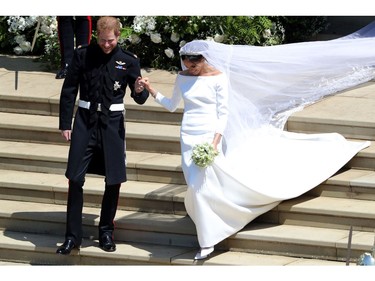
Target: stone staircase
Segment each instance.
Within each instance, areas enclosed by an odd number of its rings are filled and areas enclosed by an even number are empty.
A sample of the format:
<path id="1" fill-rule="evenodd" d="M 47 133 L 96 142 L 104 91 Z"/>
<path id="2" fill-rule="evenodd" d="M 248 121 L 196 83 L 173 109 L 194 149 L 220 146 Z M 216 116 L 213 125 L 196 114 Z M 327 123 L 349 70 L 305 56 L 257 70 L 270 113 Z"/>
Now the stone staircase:
<path id="1" fill-rule="evenodd" d="M 29 59 L 0 56 L 0 259 L 4 264 L 15 263 L 38 265 L 284 265 L 324 265 L 345 266 L 349 256 L 349 264 L 354 266 L 360 254 L 370 251 L 374 243 L 375 215 L 375 145 L 360 152 L 337 174 L 309 192 L 297 198 L 283 202 L 271 211 L 259 217 L 239 232 L 220 243 L 211 258 L 194 263 L 193 258 L 198 248 L 194 225 L 186 213 L 183 202 L 186 188 L 180 165 L 179 144 L 179 123 L 181 119 L 182 107 L 175 113 L 169 113 L 156 104 L 151 98 L 142 107 L 127 98 L 125 102 L 126 112 L 128 182 L 123 184 L 116 220 L 115 238 L 117 245 L 117 252 L 105 253 L 97 247 L 97 229 L 100 204 L 104 187 L 103 178 L 92 175 L 87 177 L 84 189 L 85 203 L 83 214 L 84 242 L 79 252 L 74 250 L 70 256 L 55 255 L 56 247 L 64 241 L 67 181 L 64 175 L 67 159 L 68 145 L 62 138 L 58 129 L 58 103 L 62 81 L 54 79 L 54 73 L 42 72 L 38 64 Z M 286 129 L 297 132 L 338 132 L 353 140 L 375 140 L 375 117 L 373 113 L 375 106 L 375 85 L 373 81 L 324 100 L 292 115 Z M 151 78 L 161 92 L 171 93 L 175 75 L 168 72 L 156 70 L 143 70 L 143 75 Z M 353 230 L 350 251 L 348 250 L 349 232 L 351 226 Z M 19 70 L 17 91 L 15 87 L 15 70 Z"/>

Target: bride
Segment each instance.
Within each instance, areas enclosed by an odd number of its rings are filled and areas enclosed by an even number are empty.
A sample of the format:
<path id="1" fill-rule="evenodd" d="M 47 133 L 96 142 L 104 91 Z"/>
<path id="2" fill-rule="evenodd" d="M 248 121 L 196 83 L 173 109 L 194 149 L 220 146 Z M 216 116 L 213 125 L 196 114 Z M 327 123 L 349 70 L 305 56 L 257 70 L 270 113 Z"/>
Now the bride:
<path id="1" fill-rule="evenodd" d="M 283 129 L 287 119 L 292 113 L 329 95 L 375 78 L 375 22 L 357 32 L 337 40 L 298 43 L 266 47 L 228 45 L 202 40 L 191 41 L 180 49 L 182 71 L 177 75 L 172 97 L 168 98 L 153 88 L 148 77 L 143 77 L 142 82 L 157 103 L 174 112 L 182 99 L 184 103 L 184 110 L 180 136 L 183 173 L 188 187 L 185 199 L 185 206 L 188 214 L 195 224 L 200 250 L 194 259 L 204 259 L 212 253 L 216 244 L 237 232 L 257 217 L 278 205 L 281 201 L 296 197 L 315 187 L 335 173 L 363 148 L 369 146 L 370 142 L 348 141 L 339 133 L 305 134 L 288 132 Z M 206 142 L 212 145 L 214 150 L 219 152 L 211 165 L 204 167 L 197 166 L 192 159 L 192 152 L 195 146 Z"/>

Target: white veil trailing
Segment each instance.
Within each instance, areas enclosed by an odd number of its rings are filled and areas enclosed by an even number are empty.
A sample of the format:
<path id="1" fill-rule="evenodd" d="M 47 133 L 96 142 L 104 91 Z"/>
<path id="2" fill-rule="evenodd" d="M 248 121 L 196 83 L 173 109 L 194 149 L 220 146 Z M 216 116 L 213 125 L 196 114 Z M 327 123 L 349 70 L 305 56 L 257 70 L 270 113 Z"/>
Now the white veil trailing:
<path id="1" fill-rule="evenodd" d="M 223 138 L 226 150 L 218 155 L 212 165 L 204 169 L 204 181 L 197 192 L 194 187 L 189 186 L 185 198 L 186 209 L 196 225 L 200 247 L 212 246 L 238 231 L 258 216 L 272 209 L 284 200 L 294 198 L 312 189 L 337 172 L 362 149 L 368 146 L 370 142 L 348 141 L 338 133 L 308 134 L 288 132 L 284 130 L 284 126 L 291 113 L 334 93 L 373 79 L 375 75 L 375 22 L 368 27 L 349 36 L 334 40 L 290 44 L 267 47 L 228 45 L 202 40 L 192 41 L 181 48 L 180 54 L 202 54 L 209 63 L 226 74 L 229 84 L 229 111 L 228 122 Z"/>
<path id="2" fill-rule="evenodd" d="M 375 21 L 362 29 L 350 35 L 335 40 L 306 42 L 272 46 L 258 46 L 230 45 L 222 44 L 211 41 L 198 40 L 190 42 L 181 48 L 180 53 L 189 54 L 202 54 L 209 63 L 226 74 L 229 81 L 229 100 L 230 116 L 225 134 L 226 145 L 233 148 L 243 144 L 250 134 L 254 134 L 260 128 L 283 129 L 288 117 L 294 112 L 327 96 L 368 81 L 375 77 Z"/>

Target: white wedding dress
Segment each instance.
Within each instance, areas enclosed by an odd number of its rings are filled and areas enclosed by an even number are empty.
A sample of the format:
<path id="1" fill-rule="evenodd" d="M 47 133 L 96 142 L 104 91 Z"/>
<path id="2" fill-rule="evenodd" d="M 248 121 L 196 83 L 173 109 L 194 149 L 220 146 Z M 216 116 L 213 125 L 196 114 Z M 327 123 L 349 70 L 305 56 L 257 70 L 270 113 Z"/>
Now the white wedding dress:
<path id="1" fill-rule="evenodd" d="M 168 98 L 159 93 L 154 100 L 170 111 L 174 111 L 182 98 L 184 103 L 184 113 L 181 128 L 181 145 L 182 167 L 188 188 L 185 199 L 185 206 L 188 214 L 195 224 L 200 247 L 211 247 L 240 230 L 255 218 L 277 206 L 281 201 L 299 196 L 323 182 L 335 173 L 362 149 L 370 145 L 370 142 L 353 142 L 336 133 L 322 134 L 300 134 L 284 131 L 283 127 L 288 117 L 292 112 L 338 91 L 370 80 L 375 77 L 375 41 L 365 40 L 362 45 L 354 39 L 347 38 L 344 47 L 339 40 L 271 47 L 231 46 L 201 40 L 191 42 L 182 47 L 180 53 L 187 54 L 201 54 L 213 65 L 223 73 L 215 76 L 189 76 L 177 75 L 173 96 Z M 215 132 L 223 132 L 223 139 L 219 154 L 212 165 L 206 168 L 200 168 L 191 161 L 192 147 L 205 141 L 211 142 Z M 309 61 L 310 56 L 319 58 L 321 65 L 315 60 Z M 336 55 L 333 60 L 327 61 L 332 54 L 330 47 Z"/>

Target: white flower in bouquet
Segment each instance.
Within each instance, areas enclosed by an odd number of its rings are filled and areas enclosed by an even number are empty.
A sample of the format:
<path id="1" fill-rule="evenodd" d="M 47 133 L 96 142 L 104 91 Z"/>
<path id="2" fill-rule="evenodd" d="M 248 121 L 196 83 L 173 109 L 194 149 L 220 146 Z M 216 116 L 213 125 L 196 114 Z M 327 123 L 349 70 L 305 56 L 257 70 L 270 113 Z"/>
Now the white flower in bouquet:
<path id="1" fill-rule="evenodd" d="M 191 157 L 194 163 L 198 166 L 203 168 L 208 166 L 211 165 L 214 160 L 214 158 L 220 153 L 214 149 L 213 145 L 206 142 L 205 143 L 196 145 L 193 148 L 192 153 L 192 157 Z"/>

